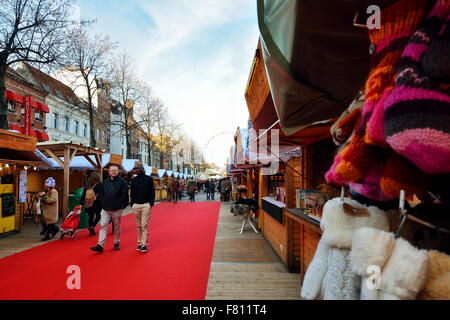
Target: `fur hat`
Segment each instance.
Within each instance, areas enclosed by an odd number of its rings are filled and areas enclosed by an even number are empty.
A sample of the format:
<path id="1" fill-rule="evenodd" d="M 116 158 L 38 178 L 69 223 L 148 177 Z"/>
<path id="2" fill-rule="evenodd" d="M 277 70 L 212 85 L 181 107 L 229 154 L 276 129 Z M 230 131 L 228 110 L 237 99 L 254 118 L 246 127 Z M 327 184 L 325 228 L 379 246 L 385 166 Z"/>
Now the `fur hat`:
<path id="1" fill-rule="evenodd" d="M 345 198 L 342 202 L 340 198 L 335 198 L 326 202 L 323 209 L 323 214 L 320 226 L 323 231 L 321 240 L 331 246 L 349 249 L 352 245 L 353 234 L 358 228 L 365 227 L 370 227 L 387 231 L 389 230 L 389 224 L 385 212 L 373 206 L 365 206 L 351 199 Z M 357 209 L 366 209 L 368 214 L 365 216 L 356 216 L 350 215 L 344 212 L 344 203 L 345 203 Z"/>
<path id="2" fill-rule="evenodd" d="M 56 182 L 53 177 L 50 177 L 46 179 L 45 184 L 47 186 L 51 188 L 55 188 L 56 184 Z"/>

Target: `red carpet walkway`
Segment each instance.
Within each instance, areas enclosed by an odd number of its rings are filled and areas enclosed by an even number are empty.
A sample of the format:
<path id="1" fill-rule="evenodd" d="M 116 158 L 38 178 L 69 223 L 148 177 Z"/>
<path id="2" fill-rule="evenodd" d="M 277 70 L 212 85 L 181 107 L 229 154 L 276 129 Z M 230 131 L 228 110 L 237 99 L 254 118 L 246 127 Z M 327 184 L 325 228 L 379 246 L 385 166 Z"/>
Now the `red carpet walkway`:
<path id="1" fill-rule="evenodd" d="M 122 217 L 121 242 L 121 251 L 113 251 L 113 238 L 110 225 L 104 252 L 100 254 L 90 251 L 90 247 L 96 245 L 98 236 L 89 237 L 87 230 L 79 231 L 77 240 L 73 241 L 69 238 L 58 240 L 0 259 L 0 299 L 59 299 L 134 300 L 201 300 L 205 297 L 220 207 L 220 202 L 180 203 L 175 205 L 170 203 L 159 203 L 153 208 L 150 223 L 150 249 L 146 255 L 136 250 L 136 225 L 133 214 Z M 72 265 L 80 266 L 81 275 L 81 289 L 68 290 L 66 283 L 71 274 L 67 273 L 67 268 Z"/>

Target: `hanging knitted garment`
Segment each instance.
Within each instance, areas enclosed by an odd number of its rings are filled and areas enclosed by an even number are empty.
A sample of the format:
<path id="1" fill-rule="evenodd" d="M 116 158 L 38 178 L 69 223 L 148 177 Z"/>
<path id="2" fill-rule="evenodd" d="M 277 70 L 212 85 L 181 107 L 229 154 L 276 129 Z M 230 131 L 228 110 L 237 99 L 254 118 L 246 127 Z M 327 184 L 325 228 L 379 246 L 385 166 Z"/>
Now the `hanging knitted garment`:
<path id="1" fill-rule="evenodd" d="M 423 171 L 430 174 L 450 173 L 450 1 L 438 0 L 407 44 L 398 65 L 398 75 L 392 93 L 385 102 L 384 125 L 386 140 L 395 151 L 406 158 Z"/>
<path id="2" fill-rule="evenodd" d="M 341 150 L 332 167 L 335 172 L 329 175 L 330 181 L 342 185 L 343 181 L 348 182 L 360 180 L 373 167 L 386 160 L 386 156 L 375 143 L 376 139 L 372 139 L 373 136 L 379 136 L 378 132 L 374 129 L 366 134 L 367 125 L 375 109 L 378 109 L 385 90 L 392 90 L 398 61 L 410 35 L 414 32 L 424 13 L 426 0 L 400 0 L 381 12 L 381 28 L 369 30 L 369 37 L 375 48 L 370 64 L 371 68 L 365 87 L 365 100 L 361 120 L 358 127 L 354 131 L 349 144 Z"/>

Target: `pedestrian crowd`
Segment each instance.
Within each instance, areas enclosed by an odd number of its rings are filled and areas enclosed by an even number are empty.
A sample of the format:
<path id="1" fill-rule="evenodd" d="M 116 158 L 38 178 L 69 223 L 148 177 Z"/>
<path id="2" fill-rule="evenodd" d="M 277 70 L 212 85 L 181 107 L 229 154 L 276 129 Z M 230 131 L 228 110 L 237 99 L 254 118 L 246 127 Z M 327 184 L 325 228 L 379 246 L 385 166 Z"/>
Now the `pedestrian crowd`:
<path id="1" fill-rule="evenodd" d="M 102 181 L 101 176 L 96 172 L 92 172 L 86 182 L 81 198 L 80 205 L 84 206 L 85 211 L 88 215 L 88 228 L 90 236 L 96 236 L 95 227 L 100 222 L 100 229 L 96 246 L 89 248 L 93 251 L 102 253 L 106 242 L 108 225 L 112 222 L 112 227 L 114 239 L 114 250 L 120 250 L 121 217 L 124 209 L 130 205 L 135 217 L 137 230 L 137 245 L 136 250 L 146 253 L 149 245 L 148 239 L 151 211 L 155 201 L 155 190 L 153 178 L 145 174 L 145 170 L 142 164 L 137 164 L 133 169 L 134 175 L 129 186 L 126 180 L 120 174 L 121 165 L 109 164 L 106 167 L 109 175 Z M 169 179 L 165 187 L 168 193 L 168 201 L 176 204 L 182 197 L 185 190 L 189 197 L 189 201 L 195 202 L 195 195 L 204 190 L 208 200 L 214 200 L 216 191 L 220 194 L 220 201 L 229 201 L 232 188 L 232 184 L 229 178 L 224 178 L 217 182 L 213 179 L 202 181 L 189 180 L 185 182 L 178 179 Z M 42 213 L 41 217 L 43 241 L 50 240 L 60 230 L 56 224 L 58 220 L 58 193 L 55 187 L 57 182 L 50 176 L 46 181 L 44 187 L 45 191 L 38 194 L 39 208 Z"/>

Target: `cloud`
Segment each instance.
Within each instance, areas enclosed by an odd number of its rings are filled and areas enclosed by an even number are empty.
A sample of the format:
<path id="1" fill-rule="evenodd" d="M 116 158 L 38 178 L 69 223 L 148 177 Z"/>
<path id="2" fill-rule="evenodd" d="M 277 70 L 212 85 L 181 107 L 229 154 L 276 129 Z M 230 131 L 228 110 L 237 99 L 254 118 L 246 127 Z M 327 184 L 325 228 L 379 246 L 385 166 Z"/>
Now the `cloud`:
<path id="1" fill-rule="evenodd" d="M 185 132 L 201 147 L 205 148 L 205 158 L 222 166 L 226 162 L 237 126 L 247 126 L 248 112 L 244 97 L 244 93 L 259 35 L 255 0 L 235 0 L 217 1 L 135 0 L 127 2 L 126 9 L 120 10 L 119 1 L 115 0 L 112 5 L 102 3 L 102 10 L 97 10 L 99 30 L 107 30 L 111 37 L 119 42 L 120 47 L 136 60 L 135 64 L 141 78 L 151 85 L 153 94 L 162 99 L 170 114 L 177 122 L 182 124 Z"/>

